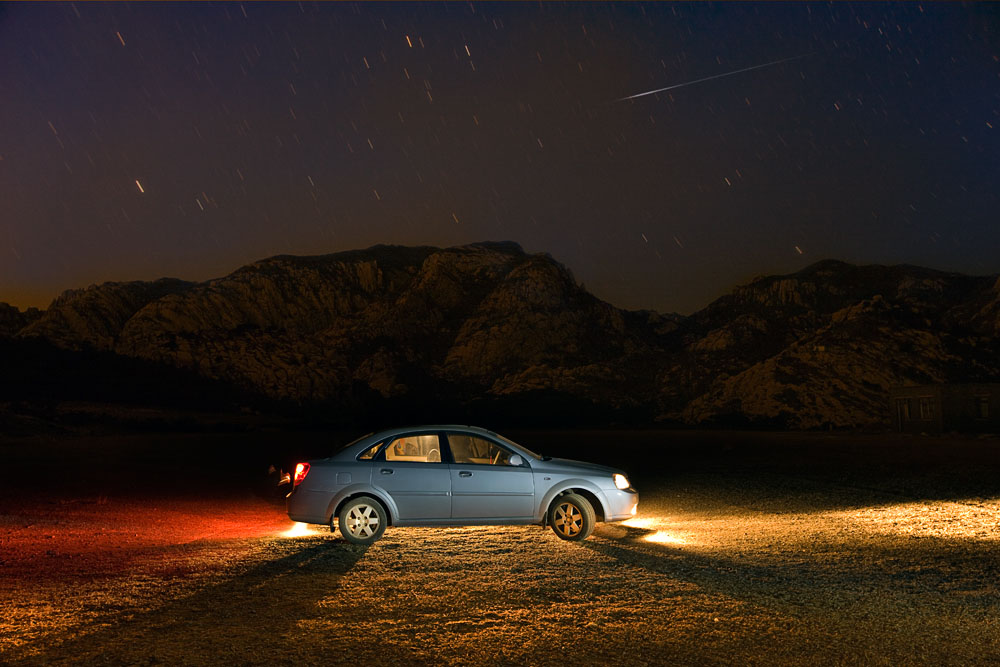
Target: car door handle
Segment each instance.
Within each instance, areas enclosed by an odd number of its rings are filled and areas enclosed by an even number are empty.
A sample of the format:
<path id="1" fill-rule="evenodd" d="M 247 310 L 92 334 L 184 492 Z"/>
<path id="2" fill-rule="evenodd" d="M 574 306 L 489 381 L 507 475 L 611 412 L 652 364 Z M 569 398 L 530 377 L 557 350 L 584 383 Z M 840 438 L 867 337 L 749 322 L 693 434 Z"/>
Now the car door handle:
<path id="1" fill-rule="evenodd" d="M 470 477 L 474 474 L 473 473 L 469 471 L 461 471 L 458 473 L 460 477 Z"/>
<path id="2" fill-rule="evenodd" d="M 390 469 L 385 468 L 381 469 L 381 474 L 386 475 L 390 475 L 394 473 L 393 469 Z"/>

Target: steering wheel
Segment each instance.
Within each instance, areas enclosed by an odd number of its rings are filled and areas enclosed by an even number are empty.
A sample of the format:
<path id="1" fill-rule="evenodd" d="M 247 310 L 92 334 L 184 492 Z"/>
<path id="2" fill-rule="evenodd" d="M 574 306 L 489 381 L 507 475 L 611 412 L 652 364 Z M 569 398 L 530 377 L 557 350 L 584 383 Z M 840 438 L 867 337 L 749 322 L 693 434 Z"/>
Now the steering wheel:
<path id="1" fill-rule="evenodd" d="M 426 460 L 429 462 L 440 462 L 441 458 L 440 453 L 438 449 L 434 448 L 434 449 L 429 450 L 426 456 Z"/>
<path id="2" fill-rule="evenodd" d="M 498 461 L 501 454 L 501 450 L 498 450 L 495 457 L 493 459 L 491 463 L 491 465 L 496 465 Z"/>

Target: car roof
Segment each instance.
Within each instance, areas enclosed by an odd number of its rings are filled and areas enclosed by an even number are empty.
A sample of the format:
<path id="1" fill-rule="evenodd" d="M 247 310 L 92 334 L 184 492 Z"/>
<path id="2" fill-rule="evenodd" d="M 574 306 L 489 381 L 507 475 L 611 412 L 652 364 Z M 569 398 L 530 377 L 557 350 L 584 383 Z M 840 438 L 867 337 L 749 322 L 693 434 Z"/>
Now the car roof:
<path id="1" fill-rule="evenodd" d="M 376 440 L 380 440 L 386 437 L 418 431 L 462 431 L 495 436 L 500 437 L 496 432 L 480 427 L 468 425 L 459 425 L 432 424 L 428 425 L 414 425 L 389 429 L 373 434 L 369 439 Z"/>

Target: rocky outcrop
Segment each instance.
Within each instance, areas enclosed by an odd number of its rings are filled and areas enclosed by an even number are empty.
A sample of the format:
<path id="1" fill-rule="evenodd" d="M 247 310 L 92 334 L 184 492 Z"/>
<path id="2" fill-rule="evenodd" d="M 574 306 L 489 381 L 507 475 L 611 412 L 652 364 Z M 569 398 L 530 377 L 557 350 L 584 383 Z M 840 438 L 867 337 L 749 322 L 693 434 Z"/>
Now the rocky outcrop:
<path id="1" fill-rule="evenodd" d="M 834 313 L 829 324 L 778 353 L 733 376 L 715 382 L 705 394 L 691 401 L 684 409 L 684 420 L 693 423 L 721 421 L 738 416 L 747 421 L 800 428 L 848 427 L 888 423 L 887 402 L 888 388 L 897 385 L 948 381 L 950 369 L 960 361 L 939 336 L 924 330 L 894 327 L 884 302 L 873 299 Z"/>
<path id="2" fill-rule="evenodd" d="M 82 289 L 67 291 L 60 295 L 41 316 L 20 331 L 19 335 L 26 338 L 35 337 L 44 338 L 62 347 L 74 349 L 90 348 L 104 350 L 115 350 L 123 327 L 142 307 L 158 299 L 183 292 L 191 287 L 192 283 L 174 279 L 162 279 L 152 282 L 142 282 L 106 283 Z"/>
<path id="3" fill-rule="evenodd" d="M 946 320 L 948 324 L 954 326 L 963 326 L 972 330 L 981 335 L 996 337 L 1000 334 L 1000 277 L 993 284 L 974 293 L 964 303 L 948 312 Z"/>
<path id="4" fill-rule="evenodd" d="M 585 366 L 595 362 L 605 362 L 624 355 L 626 335 L 624 319 L 619 311 L 580 289 L 570 273 L 547 256 L 535 256 L 513 268 L 484 298 L 461 326 L 444 360 L 444 371 L 447 376 L 457 378 L 474 378 L 478 381 L 491 383 L 532 366 L 561 368 Z"/>
<path id="5" fill-rule="evenodd" d="M 37 337 L 74 350 L 104 350 L 145 363 L 186 370 L 220 387 L 237 387 L 248 394 L 298 403 L 361 409 L 378 401 L 451 407 L 497 401 L 515 410 L 538 409 L 620 414 L 698 424 L 767 424 L 795 428 L 853 427 L 887 423 L 887 390 L 893 385 L 934 382 L 995 381 L 1000 377 L 1000 281 L 908 266 L 858 266 L 826 260 L 789 275 L 762 277 L 737 288 L 690 317 L 618 309 L 589 294 L 562 265 L 546 254 L 527 254 L 514 243 L 484 243 L 452 248 L 378 246 L 364 250 L 309 257 L 276 256 L 241 268 L 227 276 L 202 283 L 163 280 L 150 283 L 109 283 L 66 293 L 30 322 L 23 313 L 7 317 L 23 338 Z"/>
<path id="6" fill-rule="evenodd" d="M 691 423 L 758 423 L 803 428 L 864 426 L 889 423 L 887 394 L 890 386 L 942 382 L 996 381 L 1000 376 L 989 292 L 995 291 L 995 278 L 979 278 L 915 267 L 856 266 L 826 260 L 792 275 L 761 278 L 739 288 L 690 318 L 686 359 L 682 357 L 672 370 L 691 378 L 691 393 L 678 392 L 669 373 L 661 386 L 661 417 Z"/>
<path id="7" fill-rule="evenodd" d="M 123 355 L 188 369 L 202 376 L 248 388 L 272 398 L 304 402 L 349 400 L 361 391 L 386 398 L 413 397 L 434 393 L 468 399 L 545 390 L 609 404 L 639 404 L 649 393 L 650 379 L 644 395 L 630 395 L 618 366 L 652 351 L 649 340 L 660 336 L 635 323 L 643 321 L 602 302 L 581 288 L 568 270 L 547 255 L 528 255 L 514 243 L 485 243 L 449 249 L 378 246 L 367 250 L 312 257 L 275 257 L 246 266 L 225 277 L 199 284 L 173 282 L 108 284 L 63 294 L 42 320 L 21 332 L 23 336 L 44 336 L 63 347 L 109 349 Z M 668 328 L 668 320 L 659 318 L 656 325 Z"/>
<path id="8" fill-rule="evenodd" d="M 8 338 L 13 336 L 22 329 L 41 317 L 43 312 L 38 309 L 31 307 L 23 311 L 16 307 L 8 304 L 0 302 L 0 338 Z"/>

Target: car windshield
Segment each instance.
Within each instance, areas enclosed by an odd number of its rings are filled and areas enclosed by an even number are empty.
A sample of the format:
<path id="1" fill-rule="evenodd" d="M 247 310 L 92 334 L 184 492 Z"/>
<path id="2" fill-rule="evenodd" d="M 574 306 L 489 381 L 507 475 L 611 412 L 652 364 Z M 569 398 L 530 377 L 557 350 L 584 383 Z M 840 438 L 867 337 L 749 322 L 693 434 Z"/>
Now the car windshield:
<path id="1" fill-rule="evenodd" d="M 513 445 L 522 451 L 526 453 L 532 457 L 537 460 L 543 460 L 544 457 L 534 452 L 520 444 L 513 441 L 499 434 L 493 434 L 502 441 L 508 444 Z"/>

